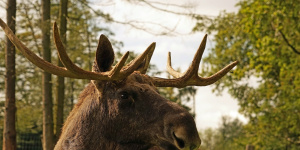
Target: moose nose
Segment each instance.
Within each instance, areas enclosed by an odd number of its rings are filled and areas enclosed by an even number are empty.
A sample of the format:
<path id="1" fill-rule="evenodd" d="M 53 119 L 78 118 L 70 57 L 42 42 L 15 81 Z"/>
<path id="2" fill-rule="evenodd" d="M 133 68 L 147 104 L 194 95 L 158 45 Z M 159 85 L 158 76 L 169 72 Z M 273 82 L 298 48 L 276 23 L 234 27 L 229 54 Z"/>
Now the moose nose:
<path id="1" fill-rule="evenodd" d="M 174 143 L 175 143 L 177 147 L 181 150 L 195 150 L 200 146 L 201 142 L 200 138 L 199 137 L 197 132 L 197 135 L 188 136 L 181 130 L 183 129 L 179 129 L 179 132 L 178 130 L 174 132 L 173 133 L 173 137 L 175 141 Z"/>
<path id="2" fill-rule="evenodd" d="M 173 146 L 176 146 L 177 149 L 182 150 L 194 150 L 200 147 L 201 142 L 196 126 L 194 119 L 187 111 L 182 108 L 177 108 L 176 113 L 169 113 L 165 115 L 164 122 L 164 131 Z"/>

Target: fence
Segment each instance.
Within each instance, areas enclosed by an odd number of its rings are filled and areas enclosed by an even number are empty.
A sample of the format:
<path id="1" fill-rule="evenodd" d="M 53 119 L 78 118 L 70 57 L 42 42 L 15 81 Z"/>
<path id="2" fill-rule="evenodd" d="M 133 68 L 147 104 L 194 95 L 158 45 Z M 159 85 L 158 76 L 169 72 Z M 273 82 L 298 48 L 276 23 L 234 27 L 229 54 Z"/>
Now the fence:
<path id="1" fill-rule="evenodd" d="M 41 134 L 29 133 L 23 133 L 18 135 L 17 136 L 17 150 L 40 150 L 44 149 L 42 147 L 42 136 Z"/>

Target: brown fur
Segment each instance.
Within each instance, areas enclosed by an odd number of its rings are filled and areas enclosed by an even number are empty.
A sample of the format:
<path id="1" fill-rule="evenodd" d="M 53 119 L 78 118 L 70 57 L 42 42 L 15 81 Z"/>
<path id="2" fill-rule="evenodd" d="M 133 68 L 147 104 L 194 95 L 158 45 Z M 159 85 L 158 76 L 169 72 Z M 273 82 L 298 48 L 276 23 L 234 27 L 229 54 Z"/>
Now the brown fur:
<path id="1" fill-rule="evenodd" d="M 184 109 L 178 105 L 160 96 L 150 77 L 139 72 L 135 71 L 121 81 L 99 81 L 93 80 L 83 91 L 79 97 L 79 101 L 72 110 L 64 125 L 61 136 L 54 150 L 133 150 L 160 149 L 171 150 L 184 149 L 191 150 L 197 148 L 200 144 L 200 139 L 198 135 L 195 123 L 192 116 Z M 96 59 L 93 66 L 93 72 L 105 72 L 111 70 L 111 66 L 114 58 L 114 54 L 110 42 L 105 36 L 101 36 L 96 54 Z"/>
<path id="2" fill-rule="evenodd" d="M 191 115 L 185 110 L 176 104 L 169 101 L 161 97 L 152 83 L 150 78 L 144 75 L 135 72 L 125 80 L 120 82 L 95 82 L 88 85 L 79 96 L 79 101 L 71 112 L 63 128 L 62 134 L 55 148 L 56 150 L 67 149 L 73 150 L 94 149 L 149 149 L 155 145 L 165 149 L 178 149 L 174 143 L 174 138 L 172 134 L 177 127 L 182 127 L 188 135 L 191 141 L 199 140 L 195 124 Z M 124 91 L 128 92 L 131 97 L 127 99 L 121 99 L 119 93 Z M 102 94 L 96 87 L 103 87 Z"/>

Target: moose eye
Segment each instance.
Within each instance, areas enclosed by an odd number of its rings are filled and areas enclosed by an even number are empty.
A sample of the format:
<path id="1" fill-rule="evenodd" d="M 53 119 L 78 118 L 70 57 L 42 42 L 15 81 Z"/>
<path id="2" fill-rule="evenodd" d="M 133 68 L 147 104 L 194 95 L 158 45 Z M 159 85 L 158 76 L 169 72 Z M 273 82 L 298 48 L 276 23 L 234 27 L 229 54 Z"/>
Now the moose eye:
<path id="1" fill-rule="evenodd" d="M 129 93 L 127 92 L 121 92 L 121 96 L 120 94 L 121 99 L 128 99 L 129 97 Z"/>

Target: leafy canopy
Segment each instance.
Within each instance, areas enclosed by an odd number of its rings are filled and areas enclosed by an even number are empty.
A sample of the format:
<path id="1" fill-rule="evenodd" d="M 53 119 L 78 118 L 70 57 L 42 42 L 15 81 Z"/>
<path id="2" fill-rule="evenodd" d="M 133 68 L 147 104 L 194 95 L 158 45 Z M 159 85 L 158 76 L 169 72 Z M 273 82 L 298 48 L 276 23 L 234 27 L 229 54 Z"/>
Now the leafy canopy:
<path id="1" fill-rule="evenodd" d="M 237 5 L 239 9 L 238 13 L 231 13 L 223 12 L 217 17 L 213 19 L 199 19 L 193 31 L 206 31 L 210 33 L 215 33 L 214 40 L 216 42 L 209 55 L 206 59 L 207 64 L 205 68 L 210 70 L 210 74 L 233 60 L 239 60 L 238 66 L 233 72 L 220 82 L 215 85 L 215 90 L 221 91 L 225 88 L 229 89 L 231 95 L 238 100 L 240 107 L 240 112 L 249 118 L 249 122 L 246 126 L 249 143 L 253 143 L 257 149 L 295 149 L 299 148 L 300 140 L 300 72 L 300 56 L 298 53 L 300 50 L 300 26 L 299 22 L 300 14 L 300 4 L 298 0 L 287 0 L 283 1 L 275 0 L 242 0 Z"/>

